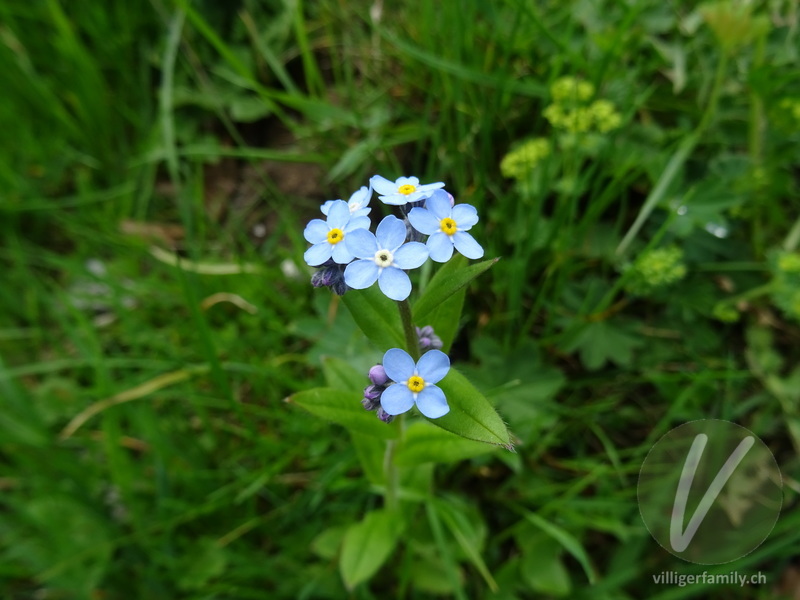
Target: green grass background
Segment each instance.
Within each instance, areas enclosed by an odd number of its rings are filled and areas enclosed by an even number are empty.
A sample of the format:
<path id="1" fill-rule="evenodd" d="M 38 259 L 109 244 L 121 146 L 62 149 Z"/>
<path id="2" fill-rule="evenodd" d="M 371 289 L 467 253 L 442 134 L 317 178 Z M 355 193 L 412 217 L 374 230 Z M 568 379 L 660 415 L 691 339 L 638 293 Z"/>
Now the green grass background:
<path id="1" fill-rule="evenodd" d="M 76 2 L 2 0 L 0 15 L 0 594 L 15 599 L 457 597 L 480 598 L 790 598 L 798 592 L 798 512 L 800 280 L 779 258 L 793 255 L 800 237 L 797 165 L 800 115 L 796 0 L 744 4 L 606 0 L 462 2 L 295 0 Z M 499 264 L 472 285 L 452 357 L 494 402 L 519 441 L 516 455 L 502 451 L 436 469 L 437 496 L 467 515 L 466 541 L 481 554 L 497 585 L 492 588 L 453 538 L 435 546 L 424 526 L 371 582 L 346 591 L 336 563 L 342 528 L 382 502 L 361 471 L 356 451 L 343 431 L 284 402 L 287 395 L 322 383 L 321 356 L 335 355 L 364 370 L 378 359 L 336 298 L 310 286 L 302 229 L 325 199 L 346 197 L 376 173 L 438 181 L 482 214 L 474 233 Z M 771 537 L 735 568 L 766 573 L 769 583 L 758 587 L 654 586 L 651 575 L 669 569 L 703 572 L 665 553 L 648 535 L 637 512 L 635 487 L 639 466 L 654 441 L 672 427 L 697 418 L 727 418 L 750 428 L 769 444 L 784 474 L 784 511 Z M 543 118 L 553 81 L 567 74 L 588 82 L 621 113 L 621 127 L 592 137 L 565 135 Z M 518 181 L 502 176 L 499 162 L 525 139 L 547 137 L 552 152 Z M 637 259 L 656 248 L 677 246 L 686 276 L 661 287 Z M 570 534 L 588 554 L 596 580 L 591 584 L 567 547 L 541 534 L 529 515 L 538 515 Z M 644 277 L 644 292 L 629 284 Z"/>

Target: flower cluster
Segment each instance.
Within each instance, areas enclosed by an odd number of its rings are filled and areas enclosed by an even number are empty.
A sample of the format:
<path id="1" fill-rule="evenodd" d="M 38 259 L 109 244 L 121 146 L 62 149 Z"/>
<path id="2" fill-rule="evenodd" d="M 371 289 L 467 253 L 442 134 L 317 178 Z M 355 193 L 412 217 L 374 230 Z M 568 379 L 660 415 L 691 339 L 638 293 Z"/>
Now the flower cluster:
<path id="1" fill-rule="evenodd" d="M 684 278 L 687 272 L 687 268 L 683 261 L 683 251 L 676 246 L 664 247 L 643 252 L 628 268 L 630 272 L 625 287 L 626 291 L 636 296 L 645 296 L 655 291 L 669 286 Z"/>
<path id="2" fill-rule="evenodd" d="M 370 385 L 365 388 L 362 404 L 366 410 L 375 410 L 379 419 L 388 423 L 395 416 L 406 412 L 416 405 L 422 414 L 429 418 L 438 418 L 448 413 L 450 409 L 443 391 L 436 385 L 449 372 L 450 362 L 446 354 L 437 349 L 429 348 L 416 363 L 408 353 L 398 348 L 392 348 L 384 354 L 383 363 L 373 366 L 369 372 Z M 432 328 L 428 327 L 430 334 L 435 338 Z"/>
<path id="3" fill-rule="evenodd" d="M 551 153 L 551 146 L 548 138 L 539 138 L 529 139 L 505 155 L 500 164 L 501 173 L 506 177 L 516 179 L 522 179 L 526 177 L 539 162 Z"/>
<path id="4" fill-rule="evenodd" d="M 591 83 L 568 76 L 556 80 L 551 86 L 552 103 L 544 109 L 543 114 L 553 127 L 564 130 L 571 134 L 595 131 L 602 133 L 606 133 L 619 127 L 622 122 L 621 116 L 610 101 L 601 99 L 588 103 L 595 93 L 595 88 Z"/>
<path id="5" fill-rule="evenodd" d="M 320 269 L 312 276 L 312 285 L 319 287 L 325 286 L 341 296 L 349 289 L 365 289 L 376 283 L 386 296 L 397 301 L 407 300 L 412 288 L 407 271 L 418 268 L 429 259 L 440 263 L 448 261 L 456 250 L 468 258 L 475 259 L 483 257 L 483 249 L 468 232 L 479 220 L 476 209 L 468 204 L 456 204 L 452 196 L 443 190 L 444 182 L 421 184 L 417 177 L 401 177 L 393 182 L 378 175 L 371 177 L 369 187 L 362 187 L 352 195 L 349 201 L 329 200 L 320 207 L 326 220 L 314 219 L 305 227 L 304 238 L 313 245 L 304 253 L 306 264 Z M 381 201 L 388 205 L 400 207 L 402 219 L 390 214 L 381 220 L 374 233 L 370 231 L 369 205 L 374 189 Z M 427 236 L 426 244 L 420 243 Z"/>

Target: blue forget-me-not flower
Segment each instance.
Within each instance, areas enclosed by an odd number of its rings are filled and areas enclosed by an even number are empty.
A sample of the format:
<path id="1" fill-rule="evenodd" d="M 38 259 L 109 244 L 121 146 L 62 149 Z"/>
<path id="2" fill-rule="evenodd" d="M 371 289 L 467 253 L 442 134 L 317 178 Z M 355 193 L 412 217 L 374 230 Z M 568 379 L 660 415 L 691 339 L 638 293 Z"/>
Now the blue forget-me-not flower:
<path id="1" fill-rule="evenodd" d="M 362 186 L 360 189 L 353 193 L 347 203 L 350 212 L 353 217 L 365 216 L 369 214 L 371 210 L 368 205 L 372 195 L 372 187 Z M 333 203 L 339 200 L 328 200 L 320 207 L 323 214 L 327 216 Z"/>
<path id="2" fill-rule="evenodd" d="M 431 350 L 423 354 L 416 364 L 410 355 L 402 349 L 393 348 L 384 353 L 383 366 L 388 377 L 396 383 L 386 388 L 381 395 L 380 402 L 382 409 L 389 415 L 397 415 L 408 411 L 415 403 L 423 415 L 429 418 L 438 418 L 448 413 L 450 409 L 443 391 L 436 384 L 449 372 L 450 362 L 446 354 L 438 350 Z"/>
<path id="3" fill-rule="evenodd" d="M 429 198 L 432 193 L 436 190 L 444 187 L 445 183 L 441 182 L 420 185 L 418 177 L 400 177 L 394 183 L 378 175 L 374 175 L 370 180 L 370 185 L 379 195 L 379 199 L 386 204 L 402 206 L 406 204 L 415 202 Z"/>
<path id="4" fill-rule="evenodd" d="M 462 204 L 452 205 L 448 194 L 442 190 L 436 190 L 425 203 L 425 208 L 415 207 L 408 213 L 408 218 L 412 226 L 420 232 L 430 236 L 426 243 L 432 260 L 442 263 L 447 261 L 451 258 L 454 248 L 467 258 L 474 259 L 481 258 L 484 253 L 483 249 L 467 231 L 479 221 L 477 211 L 472 205 Z"/>
<path id="5" fill-rule="evenodd" d="M 366 216 L 353 216 L 346 202 L 338 199 L 330 205 L 326 221 L 315 219 L 309 222 L 304 231 L 304 236 L 307 241 L 314 245 L 305 252 L 304 257 L 307 264 L 311 266 L 319 266 L 332 258 L 335 263 L 346 264 L 353 260 L 354 256 L 343 241 L 354 231 L 365 230 L 370 226 L 370 219 Z"/>
<path id="6" fill-rule="evenodd" d="M 346 284 L 355 289 L 365 289 L 377 281 L 382 292 L 391 299 L 398 301 L 406 300 L 411 292 L 411 282 L 404 270 L 420 267 L 428 257 L 428 251 L 425 245 L 419 242 L 406 242 L 406 228 L 404 222 L 396 217 L 389 215 L 379 223 L 375 235 L 366 229 L 356 229 L 348 233 L 345 243 L 350 253 L 359 259 L 347 265 L 344 274 Z"/>

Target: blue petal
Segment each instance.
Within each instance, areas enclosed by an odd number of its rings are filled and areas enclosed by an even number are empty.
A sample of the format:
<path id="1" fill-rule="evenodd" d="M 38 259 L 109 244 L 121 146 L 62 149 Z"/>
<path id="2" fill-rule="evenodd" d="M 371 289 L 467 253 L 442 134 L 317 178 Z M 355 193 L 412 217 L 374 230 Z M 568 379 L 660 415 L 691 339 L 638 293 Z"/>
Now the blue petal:
<path id="1" fill-rule="evenodd" d="M 332 252 L 332 246 L 327 241 L 311 246 L 304 254 L 304 259 L 309 266 L 319 266 L 331 258 Z"/>
<path id="2" fill-rule="evenodd" d="M 380 195 L 391 195 L 396 193 L 398 187 L 395 183 L 390 181 L 379 175 L 374 175 L 370 180 L 371 187 Z"/>
<path id="3" fill-rule="evenodd" d="M 327 222 L 329 227 L 343 229 L 347 224 L 351 216 L 349 208 L 346 202 L 342 200 L 336 200 L 331 205 L 329 209 Z"/>
<path id="4" fill-rule="evenodd" d="M 439 382 L 447 373 L 450 367 L 450 361 L 447 355 L 443 352 L 439 350 L 429 350 L 423 354 L 417 364 L 417 371 L 419 375 L 425 382 L 434 384 Z"/>
<path id="5" fill-rule="evenodd" d="M 417 191 L 407 195 L 402 195 L 405 199 L 407 203 L 414 203 L 419 201 L 424 200 L 429 197 L 429 193 Z"/>
<path id="6" fill-rule="evenodd" d="M 436 385 L 427 386 L 417 395 L 416 402 L 418 408 L 423 415 L 429 418 L 433 419 L 441 417 L 448 413 L 450 409 L 448 405 L 444 392 Z M 383 395 L 380 402 L 383 406 Z"/>
<path id="7" fill-rule="evenodd" d="M 327 200 L 320 208 L 322 214 L 327 216 L 329 214 L 330 206 L 337 200 Z"/>
<path id="8" fill-rule="evenodd" d="M 405 382 L 415 373 L 415 363 L 409 354 L 403 350 L 398 348 L 393 348 L 386 351 L 383 358 L 383 366 L 388 377 L 395 382 Z"/>
<path id="9" fill-rule="evenodd" d="M 345 232 L 349 232 L 358 229 L 367 229 L 370 227 L 371 223 L 370 219 L 365 216 L 357 216 L 353 215 L 350 220 L 347 224 L 344 229 Z M 368 211 L 371 209 L 365 209 Z"/>
<path id="10" fill-rule="evenodd" d="M 430 211 L 420 207 L 415 207 L 408 213 L 408 218 L 412 226 L 418 231 L 426 235 L 430 235 L 439 230 L 440 230 L 440 220 L 437 220 Z"/>
<path id="11" fill-rule="evenodd" d="M 423 244 L 419 242 L 409 242 L 400 247 L 393 255 L 393 265 L 404 270 L 418 268 L 428 259 L 429 253 L 427 247 Z"/>
<path id="12" fill-rule="evenodd" d="M 363 186 L 360 189 L 353 193 L 348 201 L 348 205 L 352 213 L 362 209 L 368 205 L 371 198 L 372 192 L 371 188 Z"/>
<path id="13" fill-rule="evenodd" d="M 470 234 L 462 231 L 457 231 L 453 237 L 455 248 L 464 256 L 471 259 L 480 259 L 484 254 L 484 250 L 474 239 Z"/>
<path id="14" fill-rule="evenodd" d="M 379 287 L 384 294 L 392 300 L 401 301 L 407 299 L 411 291 L 411 283 L 407 274 L 399 268 L 391 267 L 387 267 L 382 270 L 379 276 L 378 281 Z"/>
<path id="15" fill-rule="evenodd" d="M 348 250 L 356 257 L 364 259 L 373 259 L 379 248 L 374 234 L 366 229 L 357 229 L 346 233 L 344 242 L 347 246 Z"/>
<path id="16" fill-rule="evenodd" d="M 477 223 L 479 219 L 476 208 L 467 204 L 458 204 L 452 208 L 452 217 L 456 222 L 459 230 L 467 230 Z"/>
<path id="17" fill-rule="evenodd" d="M 399 206 L 405 205 L 408 201 L 408 197 L 402 194 L 395 193 L 390 195 L 379 196 L 379 199 L 384 203 L 388 205 Z"/>
<path id="18" fill-rule="evenodd" d="M 396 415 L 404 413 L 411 409 L 414 404 L 414 400 L 413 395 L 406 385 L 400 384 L 392 384 L 382 393 L 380 401 L 381 406 L 385 412 L 391 415 Z"/>
<path id="19" fill-rule="evenodd" d="M 377 227 L 376 234 L 377 241 L 381 249 L 386 249 L 393 253 L 405 242 L 406 236 L 406 227 L 403 221 L 394 216 L 390 215 L 382 220 Z"/>
<path id="20" fill-rule="evenodd" d="M 341 264 L 345 264 L 349 263 L 353 260 L 354 256 L 348 249 L 346 243 L 340 242 L 333 246 L 332 254 L 332 258 L 336 263 Z"/>
<path id="21" fill-rule="evenodd" d="M 366 208 L 358 209 L 352 213 L 352 217 L 356 218 L 359 217 L 368 215 L 370 213 L 372 209 L 368 207 Z"/>
<path id="22" fill-rule="evenodd" d="M 401 186 L 406 185 L 411 185 L 415 187 L 415 188 L 419 186 L 419 178 L 412 176 L 410 177 L 401 177 L 396 180 L 395 185 L 395 190 L 398 190 Z"/>
<path id="23" fill-rule="evenodd" d="M 377 280 L 379 273 L 379 269 L 373 261 L 369 260 L 357 260 L 347 265 L 344 272 L 345 283 L 350 287 L 354 289 L 364 289 L 369 287 Z"/>
<path id="24" fill-rule="evenodd" d="M 439 231 L 429 237 L 426 244 L 430 254 L 430 258 L 434 261 L 442 263 L 446 262 L 452 257 L 453 251 L 453 242 L 449 235 Z"/>
<path id="25" fill-rule="evenodd" d="M 426 202 L 425 207 L 439 220 L 446 218 L 451 216 L 451 207 L 448 194 L 442 190 L 437 190 L 430 196 Z"/>
<path id="26" fill-rule="evenodd" d="M 304 238 L 310 243 L 317 244 L 327 240 L 327 235 L 330 229 L 326 222 L 320 219 L 312 219 L 307 225 L 304 231 Z"/>
<path id="27" fill-rule="evenodd" d="M 437 190 L 442 188 L 446 185 L 442 182 L 436 182 L 434 183 L 421 185 L 417 187 L 418 191 L 425 192 L 429 196 L 435 190 Z"/>

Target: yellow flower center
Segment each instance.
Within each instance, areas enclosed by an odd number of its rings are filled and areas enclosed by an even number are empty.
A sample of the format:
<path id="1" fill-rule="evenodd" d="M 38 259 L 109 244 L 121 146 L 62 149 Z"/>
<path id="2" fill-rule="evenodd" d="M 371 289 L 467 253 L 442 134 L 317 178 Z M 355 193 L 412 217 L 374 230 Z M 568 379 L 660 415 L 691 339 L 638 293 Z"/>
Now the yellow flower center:
<path id="1" fill-rule="evenodd" d="M 416 394 L 420 392 L 424 389 L 425 385 L 425 381 L 420 377 L 415 375 L 409 378 L 406 384 L 410 391 Z"/>
<path id="2" fill-rule="evenodd" d="M 391 266 L 393 262 L 393 257 L 392 253 L 387 250 L 379 250 L 374 256 L 374 261 L 379 267 L 384 268 Z"/>
<path id="3" fill-rule="evenodd" d="M 440 225 L 441 230 L 445 233 L 450 236 L 454 235 L 457 231 L 457 224 L 453 219 L 448 217 L 441 220 Z"/>
<path id="4" fill-rule="evenodd" d="M 401 194 L 406 195 L 412 194 L 416 189 L 415 185 L 405 184 L 398 188 L 398 192 Z"/>
<path id="5" fill-rule="evenodd" d="M 341 229 L 333 228 L 328 232 L 327 236 L 327 240 L 330 244 L 334 245 L 340 242 L 344 239 L 344 233 Z"/>

